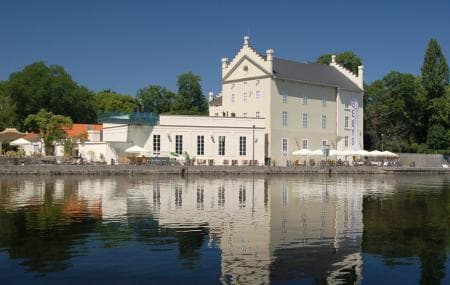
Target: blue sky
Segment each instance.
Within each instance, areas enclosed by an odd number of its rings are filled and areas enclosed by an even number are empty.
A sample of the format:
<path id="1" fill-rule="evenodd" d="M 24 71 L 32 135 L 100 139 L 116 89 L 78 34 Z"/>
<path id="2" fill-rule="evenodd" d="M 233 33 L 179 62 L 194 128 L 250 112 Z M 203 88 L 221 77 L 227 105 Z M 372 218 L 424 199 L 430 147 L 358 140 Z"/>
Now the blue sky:
<path id="1" fill-rule="evenodd" d="M 262 52 L 269 48 L 274 48 L 274 56 L 301 61 L 314 61 L 320 54 L 352 50 L 364 60 L 367 83 L 379 78 L 391 70 L 419 74 L 425 48 L 431 36 L 437 38 L 449 62 L 450 60 L 450 1 L 406 1 L 402 0 L 354 1 L 238 1 L 233 0 L 187 1 L 111 1 L 80 0 L 76 1 L 41 1 L 0 0 L 0 81 L 7 79 L 10 73 L 21 69 L 26 65 L 39 60 L 64 66 L 77 82 L 93 90 L 111 89 L 134 96 L 138 89 L 151 84 L 158 84 L 176 90 L 176 75 L 190 70 L 201 76 L 204 93 L 209 91 L 220 92 L 220 58 L 225 57 L 232 58 L 241 45 L 249 26 L 251 44 Z"/>

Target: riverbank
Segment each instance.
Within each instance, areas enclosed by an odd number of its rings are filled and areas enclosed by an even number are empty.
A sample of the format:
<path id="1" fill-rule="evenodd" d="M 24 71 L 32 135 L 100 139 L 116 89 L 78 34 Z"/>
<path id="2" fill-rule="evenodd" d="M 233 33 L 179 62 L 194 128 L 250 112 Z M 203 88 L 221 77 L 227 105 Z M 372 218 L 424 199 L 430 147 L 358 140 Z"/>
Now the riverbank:
<path id="1" fill-rule="evenodd" d="M 179 175 L 194 174 L 215 174 L 219 175 L 234 174 L 301 174 L 378 174 L 401 173 L 425 173 L 450 174 L 450 169 L 440 168 L 387 167 L 386 168 L 380 167 L 269 167 L 259 166 L 255 167 L 249 166 L 155 166 L 109 165 L 0 165 L 0 175 L 140 175 L 163 174 L 175 174 Z"/>

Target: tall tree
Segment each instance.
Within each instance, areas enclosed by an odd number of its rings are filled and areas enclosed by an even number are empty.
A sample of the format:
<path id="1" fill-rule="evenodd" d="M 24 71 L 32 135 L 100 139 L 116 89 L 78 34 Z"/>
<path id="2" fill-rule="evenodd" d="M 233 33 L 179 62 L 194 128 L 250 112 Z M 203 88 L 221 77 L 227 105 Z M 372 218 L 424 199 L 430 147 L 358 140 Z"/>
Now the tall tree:
<path id="1" fill-rule="evenodd" d="M 137 94 L 136 99 L 141 107 L 143 107 L 145 111 L 151 112 L 157 114 L 169 112 L 171 111 L 173 106 L 176 95 L 172 92 L 164 87 L 156 85 L 150 85 L 150 86 L 140 89 Z"/>
<path id="2" fill-rule="evenodd" d="M 106 112 L 125 112 L 129 113 L 134 111 L 137 106 L 137 102 L 132 96 L 119 94 L 111 90 L 105 90 L 95 94 L 94 98 L 97 115 L 100 115 Z"/>
<path id="3" fill-rule="evenodd" d="M 202 92 L 202 88 L 200 83 L 201 77 L 191 72 L 180 74 L 177 78 L 178 93 L 174 105 L 174 111 L 178 113 L 191 114 L 206 114 L 208 109 L 207 101 L 205 97 Z"/>
<path id="4" fill-rule="evenodd" d="M 6 85 L 6 92 L 14 102 L 16 106 L 20 106 L 16 111 L 17 119 L 19 127 L 23 127 L 23 121 L 28 115 L 33 114 L 44 108 L 52 112 L 71 117 L 75 122 L 85 123 L 95 121 L 96 116 L 94 108 L 93 95 L 88 89 L 78 85 L 71 77 L 61 66 L 55 65 L 48 66 L 43 62 L 37 62 L 27 66 L 21 71 L 11 74 L 9 80 Z"/>
<path id="5" fill-rule="evenodd" d="M 375 81 L 365 88 L 365 135 L 367 148 L 381 148 L 381 134 L 383 134 L 385 145 L 395 151 L 408 151 L 412 142 L 420 142 L 425 143 L 426 137 L 426 123 L 422 118 L 424 116 L 420 110 L 424 102 L 424 92 L 418 79 L 410 74 L 404 74 L 397 72 L 390 72 L 381 80 Z"/>
<path id="6" fill-rule="evenodd" d="M 7 93 L 6 90 L 5 83 L 0 82 L 0 131 L 8 127 L 15 127 L 16 121 L 16 109 L 15 105 L 13 101 Z"/>
<path id="7" fill-rule="evenodd" d="M 360 58 L 355 54 L 351 51 L 346 51 L 336 55 L 336 62 L 356 74 L 357 74 L 358 70 L 358 66 L 362 65 L 362 62 Z M 332 59 L 332 55 L 330 54 L 326 54 L 319 56 L 316 61 L 317 63 L 322 64 L 328 65 L 330 64 Z"/>
<path id="8" fill-rule="evenodd" d="M 422 83 L 426 91 L 427 91 L 427 95 L 430 100 L 436 98 L 442 97 L 445 93 L 445 88 L 449 81 L 449 68 L 440 46 L 436 39 L 432 38 L 429 42 L 427 49 L 425 53 L 424 61 L 421 69 L 422 77 Z"/>
<path id="9" fill-rule="evenodd" d="M 27 130 L 30 131 L 35 132 L 40 134 L 44 142 L 46 153 L 48 155 L 53 155 L 54 151 L 53 142 L 61 140 L 65 138 L 66 134 L 63 128 L 70 128 L 72 125 L 72 121 L 70 117 L 60 115 L 56 115 L 43 109 L 36 114 L 32 114 L 28 116 L 25 120 L 24 124 Z"/>

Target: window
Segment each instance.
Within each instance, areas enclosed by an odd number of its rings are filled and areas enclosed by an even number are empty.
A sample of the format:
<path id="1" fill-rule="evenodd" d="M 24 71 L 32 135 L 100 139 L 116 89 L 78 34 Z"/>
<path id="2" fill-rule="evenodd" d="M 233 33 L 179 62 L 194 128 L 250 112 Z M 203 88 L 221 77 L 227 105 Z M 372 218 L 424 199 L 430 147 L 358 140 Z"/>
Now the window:
<path id="1" fill-rule="evenodd" d="M 239 141 L 239 155 L 244 156 L 246 155 L 246 137 L 244 136 L 240 136 Z"/>
<path id="2" fill-rule="evenodd" d="M 288 152 L 288 142 L 287 138 L 282 138 L 282 154 L 283 156 L 287 156 Z"/>
<path id="3" fill-rule="evenodd" d="M 232 83 L 230 87 L 232 90 L 235 86 L 234 82 L 233 85 Z"/>
<path id="4" fill-rule="evenodd" d="M 183 150 L 183 136 L 181 135 L 176 135 L 175 144 L 176 142 L 175 148 L 175 152 L 178 154 L 182 154 Z"/>
<path id="5" fill-rule="evenodd" d="M 302 148 L 304 149 L 308 149 L 308 140 L 307 139 L 303 139 L 302 142 Z"/>
<path id="6" fill-rule="evenodd" d="M 218 152 L 219 150 L 219 155 L 223 156 L 224 154 L 225 156 L 225 136 L 219 136 L 219 145 L 218 145 L 219 147 Z"/>
<path id="7" fill-rule="evenodd" d="M 217 111 L 216 113 L 214 113 L 215 116 L 219 116 L 218 115 Z"/>
<path id="8" fill-rule="evenodd" d="M 231 94 L 231 102 L 234 103 L 235 101 L 235 94 Z"/>
<path id="9" fill-rule="evenodd" d="M 256 81 L 256 85 L 257 87 L 260 83 L 260 80 L 258 78 Z"/>
<path id="10" fill-rule="evenodd" d="M 321 122 L 322 129 L 326 129 L 327 121 L 326 115 L 322 115 Z"/>
<path id="11" fill-rule="evenodd" d="M 247 117 L 247 112 L 244 112 L 243 115 L 243 117 Z"/>
<path id="12" fill-rule="evenodd" d="M 324 96 L 322 96 L 322 107 L 326 107 L 326 97 Z"/>
<path id="13" fill-rule="evenodd" d="M 283 103 L 287 103 L 288 99 L 288 95 L 287 91 L 283 91 L 285 92 L 282 92 L 282 101 Z"/>
<path id="14" fill-rule="evenodd" d="M 153 153 L 156 154 L 160 154 L 160 148 L 161 144 L 160 146 L 161 139 L 160 135 L 153 135 Z"/>
<path id="15" fill-rule="evenodd" d="M 328 145 L 328 141 L 327 140 L 323 140 L 321 141 L 322 145 L 323 146 L 324 146 Z"/>
<path id="16" fill-rule="evenodd" d="M 344 100 L 343 98 L 345 109 L 349 109 L 350 105 L 349 98 L 345 97 L 344 96 Z"/>
<path id="17" fill-rule="evenodd" d="M 285 111 L 283 111 L 282 114 L 282 125 L 283 127 L 287 127 L 288 117 L 288 113 Z"/>
<path id="18" fill-rule="evenodd" d="M 344 127 L 346 129 L 350 128 L 349 127 L 349 117 L 347 116 L 345 116 Z"/>
<path id="19" fill-rule="evenodd" d="M 204 137 L 202 134 L 201 136 L 197 136 L 197 155 L 204 155 Z"/>
<path id="20" fill-rule="evenodd" d="M 307 113 L 303 113 L 302 116 L 302 124 L 303 128 L 307 128 L 308 126 L 308 115 Z"/>
<path id="21" fill-rule="evenodd" d="M 345 147 L 348 147 L 348 136 L 346 136 L 345 135 L 344 140 Z"/>
<path id="22" fill-rule="evenodd" d="M 307 105 L 308 103 L 308 97 L 309 96 L 305 95 L 303 97 L 303 105 Z"/>
<path id="23" fill-rule="evenodd" d="M 248 99 L 248 96 L 246 91 L 244 91 L 243 96 L 243 100 L 245 103 Z"/>
<path id="24" fill-rule="evenodd" d="M 260 118 L 260 112 L 257 111 L 256 114 L 256 118 Z"/>
<path id="25" fill-rule="evenodd" d="M 261 93 L 258 89 L 255 94 L 255 96 L 257 100 L 260 99 L 261 95 Z"/>

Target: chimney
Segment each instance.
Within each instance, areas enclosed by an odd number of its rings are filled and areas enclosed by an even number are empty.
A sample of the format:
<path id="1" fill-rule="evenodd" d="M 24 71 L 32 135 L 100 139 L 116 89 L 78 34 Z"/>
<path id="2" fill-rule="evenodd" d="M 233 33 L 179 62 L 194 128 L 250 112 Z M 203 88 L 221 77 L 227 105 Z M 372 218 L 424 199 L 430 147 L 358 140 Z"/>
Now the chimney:
<path id="1" fill-rule="evenodd" d="M 249 36 L 244 36 L 244 46 L 248 46 L 249 44 Z"/>
<path id="2" fill-rule="evenodd" d="M 336 55 L 333 54 L 331 57 L 331 63 L 336 63 Z"/>
<path id="3" fill-rule="evenodd" d="M 266 55 L 267 61 L 272 61 L 273 59 L 273 51 L 274 53 L 273 49 L 269 49 L 266 51 Z"/>
<path id="4" fill-rule="evenodd" d="M 359 66 L 358 67 L 358 72 L 357 76 L 358 80 L 358 84 L 361 89 L 363 89 L 364 79 L 364 67 L 365 66 L 361 65 Z"/>
<path id="5" fill-rule="evenodd" d="M 228 67 L 228 58 L 223 58 L 221 59 L 222 65 L 222 69 L 224 69 Z"/>
<path id="6" fill-rule="evenodd" d="M 213 92 L 209 92 L 208 94 L 209 98 L 209 102 L 211 102 L 214 98 L 214 93 Z"/>

